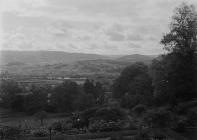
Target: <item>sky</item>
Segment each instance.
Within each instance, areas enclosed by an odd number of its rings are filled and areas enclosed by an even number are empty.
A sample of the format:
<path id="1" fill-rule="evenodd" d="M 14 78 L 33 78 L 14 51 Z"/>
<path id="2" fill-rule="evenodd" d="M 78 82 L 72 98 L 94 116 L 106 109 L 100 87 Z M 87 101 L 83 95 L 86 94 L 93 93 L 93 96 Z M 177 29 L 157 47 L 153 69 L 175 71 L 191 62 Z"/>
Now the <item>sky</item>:
<path id="1" fill-rule="evenodd" d="M 169 31 L 169 26 L 174 9 L 181 4 L 184 0 L 0 0 L 0 50 L 42 50 L 59 51 L 83 53 L 90 53 L 112 55 L 139 54 L 153 55 L 160 54 L 164 52 L 160 43 L 162 36 Z M 187 3 L 196 5 L 197 1 L 195 0 L 187 0 Z"/>

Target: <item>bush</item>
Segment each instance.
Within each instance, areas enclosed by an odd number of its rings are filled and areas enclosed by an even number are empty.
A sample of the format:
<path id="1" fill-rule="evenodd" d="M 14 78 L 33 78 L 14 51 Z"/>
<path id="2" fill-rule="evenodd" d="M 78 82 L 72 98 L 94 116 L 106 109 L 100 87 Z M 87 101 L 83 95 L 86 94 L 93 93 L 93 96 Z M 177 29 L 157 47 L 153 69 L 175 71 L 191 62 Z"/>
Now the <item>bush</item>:
<path id="1" fill-rule="evenodd" d="M 123 120 L 126 119 L 126 113 L 122 110 L 119 108 L 110 108 L 106 107 L 104 108 L 98 109 L 95 114 L 94 119 L 97 120 L 113 121 L 115 121 L 115 122 L 119 120 Z"/>
<path id="2" fill-rule="evenodd" d="M 134 130 L 138 128 L 137 127 L 136 124 L 132 121 L 130 121 L 129 124 L 129 126 L 125 129 L 129 130 L 133 130 L 134 128 Z"/>
<path id="3" fill-rule="evenodd" d="M 45 111 L 41 111 L 34 114 L 34 115 L 36 118 L 40 120 L 41 124 L 42 126 L 43 124 L 44 119 L 48 118 L 47 117 L 47 112 Z"/>
<path id="4" fill-rule="evenodd" d="M 125 120 L 127 117 L 126 113 L 122 110 L 119 108 L 104 107 L 102 108 L 94 108 L 86 110 L 72 117 L 73 127 L 74 128 L 88 128 L 90 124 L 91 123 L 95 121 L 99 121 L 103 120 L 107 122 L 111 121 L 113 122 L 117 122 L 119 120 Z"/>
<path id="5" fill-rule="evenodd" d="M 188 125 L 191 126 L 196 126 L 197 124 L 197 113 L 194 111 L 189 111 L 187 114 L 188 121 Z"/>
<path id="6" fill-rule="evenodd" d="M 43 129 L 39 129 L 41 130 L 36 130 L 32 131 L 33 136 L 38 137 L 45 137 L 49 134 L 47 130 Z"/>
<path id="7" fill-rule="evenodd" d="M 120 134 L 117 133 L 111 136 L 111 140 L 122 140 L 123 138 L 124 137 Z"/>
<path id="8" fill-rule="evenodd" d="M 125 96 L 121 99 L 120 103 L 121 107 L 126 108 L 132 108 L 136 106 L 140 101 L 140 96 L 138 95 L 128 95 L 130 96 Z"/>
<path id="9" fill-rule="evenodd" d="M 63 122 L 62 125 L 62 130 L 64 131 L 71 130 L 73 125 L 71 122 L 65 121 L 67 122 Z"/>
<path id="10" fill-rule="evenodd" d="M 146 110 L 146 106 L 141 104 L 136 105 L 132 110 L 137 116 L 138 116 L 145 112 Z"/>
<path id="11" fill-rule="evenodd" d="M 59 132 L 63 132 L 67 130 L 71 130 L 72 128 L 72 123 L 68 121 L 56 121 L 58 122 L 54 122 L 51 126 L 52 130 Z"/>
<path id="12" fill-rule="evenodd" d="M 17 127 L 11 127 L 5 126 L 1 128 L 0 131 L 5 137 L 6 138 L 10 138 L 19 137 L 22 132 L 22 130 Z"/>
<path id="13" fill-rule="evenodd" d="M 192 127 L 190 126 L 194 127 L 193 126 L 195 127 L 197 123 L 197 119 L 195 118 L 197 118 L 197 114 L 195 112 L 191 111 L 187 112 L 187 114 L 180 115 L 176 115 L 173 119 L 173 123 L 171 124 L 173 124 L 172 128 L 177 131 L 182 132 L 184 132 L 186 127 Z"/>
<path id="14" fill-rule="evenodd" d="M 51 127 L 52 129 L 52 130 L 60 132 L 62 131 L 62 125 L 60 121 L 52 123 Z"/>
<path id="15" fill-rule="evenodd" d="M 150 127 L 156 127 L 160 128 L 171 127 L 173 120 L 173 113 L 165 109 L 157 109 L 153 110 L 148 110 L 143 119 L 144 123 L 148 125 Z"/>
<path id="16" fill-rule="evenodd" d="M 79 128 L 88 127 L 90 122 L 90 118 L 94 118 L 95 114 L 98 109 L 99 108 L 91 108 L 89 109 L 88 109 L 84 111 L 79 114 L 75 115 L 72 119 L 73 119 L 72 122 L 73 120 L 73 125 L 75 128 Z M 78 120 L 79 118 L 80 120 L 80 121 Z"/>
<path id="17" fill-rule="evenodd" d="M 121 121 L 117 122 L 112 121 L 108 122 L 107 122 L 103 120 L 102 120 L 98 121 L 100 120 L 96 120 L 90 124 L 89 129 L 90 132 L 97 132 L 110 131 L 114 131 L 121 130 L 122 126 L 123 125 Z"/>
<path id="18" fill-rule="evenodd" d="M 147 133 L 143 132 L 139 134 L 137 134 L 134 138 L 134 140 L 150 140 L 149 135 Z"/>
<path id="19" fill-rule="evenodd" d="M 188 118 L 184 116 L 178 116 L 174 118 L 173 127 L 173 129 L 179 132 L 181 132 L 185 131 L 186 125 L 187 127 Z"/>
<path id="20" fill-rule="evenodd" d="M 111 121 L 115 121 L 115 122 L 119 120 L 123 120 L 126 119 L 127 116 L 125 112 L 119 108 L 101 107 L 103 108 L 94 108 L 88 109 L 72 117 L 73 126 L 74 128 L 78 128 L 78 129 L 80 128 L 89 127 L 90 123 L 90 121 L 100 120 Z"/>

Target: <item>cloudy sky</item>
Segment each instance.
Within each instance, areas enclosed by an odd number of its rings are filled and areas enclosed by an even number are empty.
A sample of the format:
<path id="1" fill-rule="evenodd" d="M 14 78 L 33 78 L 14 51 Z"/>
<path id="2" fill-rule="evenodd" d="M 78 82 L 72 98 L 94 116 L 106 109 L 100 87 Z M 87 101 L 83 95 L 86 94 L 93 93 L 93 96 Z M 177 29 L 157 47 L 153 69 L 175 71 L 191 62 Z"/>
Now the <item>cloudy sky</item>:
<path id="1" fill-rule="evenodd" d="M 0 0 L 0 14 L 1 18 L 0 23 L 0 49 L 9 50 L 50 50 L 72 52 L 92 53 L 103 54 L 158 54 L 163 52 L 161 43 L 159 43 L 162 35 L 168 31 L 170 21 L 174 8 L 181 4 L 183 0 Z M 187 0 L 188 3 L 197 4 L 197 0 Z"/>

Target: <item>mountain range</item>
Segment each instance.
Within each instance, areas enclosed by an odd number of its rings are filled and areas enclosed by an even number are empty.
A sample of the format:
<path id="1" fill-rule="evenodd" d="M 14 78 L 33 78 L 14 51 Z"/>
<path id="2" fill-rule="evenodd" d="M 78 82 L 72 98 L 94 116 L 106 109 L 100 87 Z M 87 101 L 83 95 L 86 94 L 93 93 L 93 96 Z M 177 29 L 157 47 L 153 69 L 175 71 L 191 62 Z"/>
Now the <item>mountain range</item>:
<path id="1" fill-rule="evenodd" d="M 104 59 L 108 59 L 108 57 L 106 56 L 99 55 L 93 54 L 75 53 L 71 53 L 55 51 L 1 51 L 1 63 L 4 64 L 14 63 L 16 62 L 28 64 L 51 64 L 62 63 L 66 64 L 75 62 L 81 60 L 91 60 Z"/>
<path id="2" fill-rule="evenodd" d="M 60 76 L 81 75 L 85 76 L 90 75 L 115 75 L 121 72 L 122 69 L 127 66 L 138 61 L 143 62 L 146 64 L 150 64 L 153 59 L 157 57 L 153 55 L 142 55 L 138 54 L 128 55 L 121 56 L 123 55 L 104 55 L 92 54 L 76 53 L 60 52 L 54 51 L 1 51 L 0 55 L 1 63 L 0 67 L 2 71 L 8 71 L 9 73 L 23 75 L 62 75 Z"/>

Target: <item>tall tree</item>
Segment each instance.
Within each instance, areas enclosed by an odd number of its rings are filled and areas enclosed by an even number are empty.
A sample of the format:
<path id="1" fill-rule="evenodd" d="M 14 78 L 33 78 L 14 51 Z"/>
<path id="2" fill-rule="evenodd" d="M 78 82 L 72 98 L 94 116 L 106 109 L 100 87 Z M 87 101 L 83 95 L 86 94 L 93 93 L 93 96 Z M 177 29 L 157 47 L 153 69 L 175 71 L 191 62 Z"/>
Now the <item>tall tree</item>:
<path id="1" fill-rule="evenodd" d="M 93 96 L 95 100 L 96 103 L 102 103 L 102 101 L 101 101 L 104 95 L 104 91 L 101 83 L 100 82 L 96 82 L 96 83 L 92 80 L 87 79 L 84 84 L 83 87 L 85 93 Z"/>
<path id="2" fill-rule="evenodd" d="M 172 21 L 170 25 L 170 32 L 163 36 L 163 38 L 161 41 L 161 43 L 165 45 L 164 48 L 166 50 L 169 52 L 178 53 L 183 56 L 191 55 L 195 53 L 196 52 L 197 44 L 197 13 L 194 5 L 188 5 L 185 3 L 181 3 L 183 4 L 179 7 L 175 9 L 175 12 L 172 18 Z"/>
<path id="3" fill-rule="evenodd" d="M 95 93 L 96 103 L 102 105 L 104 102 L 104 90 L 101 83 L 100 82 L 96 82 L 95 87 Z"/>
<path id="4" fill-rule="evenodd" d="M 65 82 L 60 85 L 56 87 L 55 87 L 53 95 L 52 93 L 51 102 L 54 107 L 55 105 L 56 110 L 62 112 L 66 112 L 73 111 L 74 107 L 75 109 L 74 100 L 79 96 L 80 92 L 79 86 L 78 86 L 76 82 L 68 81 L 63 81 Z"/>
<path id="5" fill-rule="evenodd" d="M 171 24 L 171 29 L 170 33 L 166 34 L 161 41 L 162 44 L 164 44 L 164 48 L 169 51 L 169 53 L 173 54 L 171 57 L 171 71 L 169 71 L 168 78 L 169 88 L 170 92 L 175 95 L 178 99 L 182 100 L 187 99 L 185 100 L 190 99 L 196 96 L 196 61 L 197 39 L 197 13 L 195 7 L 192 5 L 188 5 L 184 3 L 181 6 L 176 9 Z"/>
<path id="6" fill-rule="evenodd" d="M 83 86 L 85 93 L 90 94 L 92 94 L 93 95 L 95 91 L 94 82 L 95 81 L 91 80 L 87 79 L 84 84 Z"/>
<path id="7" fill-rule="evenodd" d="M 143 101 L 143 103 L 147 103 L 144 101 L 148 101 L 152 96 L 151 97 L 152 91 L 152 81 L 149 75 L 148 70 L 148 66 L 140 62 L 138 62 L 134 64 L 125 68 L 122 72 L 120 76 L 118 77 L 114 83 L 113 88 L 113 95 L 115 98 L 122 99 L 124 105 L 122 106 L 126 107 L 130 107 L 133 106 L 139 102 L 134 101 L 137 103 L 133 104 L 135 102 L 131 99 L 139 99 L 140 102 Z"/>
<path id="8" fill-rule="evenodd" d="M 168 53 L 162 58 L 160 62 L 154 62 L 154 67 L 157 66 L 157 73 L 160 68 L 160 72 L 163 71 L 163 73 L 161 73 L 156 76 L 159 80 L 157 80 L 155 89 L 160 89 L 164 94 L 168 94 L 166 97 L 170 98 L 170 103 L 175 104 L 181 101 L 189 100 L 196 97 L 196 78 L 197 80 L 196 71 L 196 60 L 197 38 L 197 13 L 195 7 L 192 5 L 188 5 L 184 3 L 174 10 L 175 12 L 172 18 L 172 21 L 170 25 L 170 32 L 163 36 L 161 42 L 164 46 L 164 48 Z M 163 84 L 163 89 L 157 87 L 159 86 L 162 87 Z"/>
<path id="9" fill-rule="evenodd" d="M 43 92 L 38 92 L 38 90 L 35 91 L 37 92 L 34 92 L 31 94 L 25 96 L 24 106 L 25 110 L 25 112 L 29 114 L 33 114 L 38 111 L 42 110 L 46 107 L 47 103 L 47 94 L 41 93 Z"/>
<path id="10" fill-rule="evenodd" d="M 22 88 L 19 87 L 18 83 L 12 80 L 1 80 L 0 83 L 0 96 L 2 99 L 3 105 L 6 107 L 10 108 L 12 103 L 15 99 L 15 97 L 16 97 L 18 93 L 22 92 Z"/>

